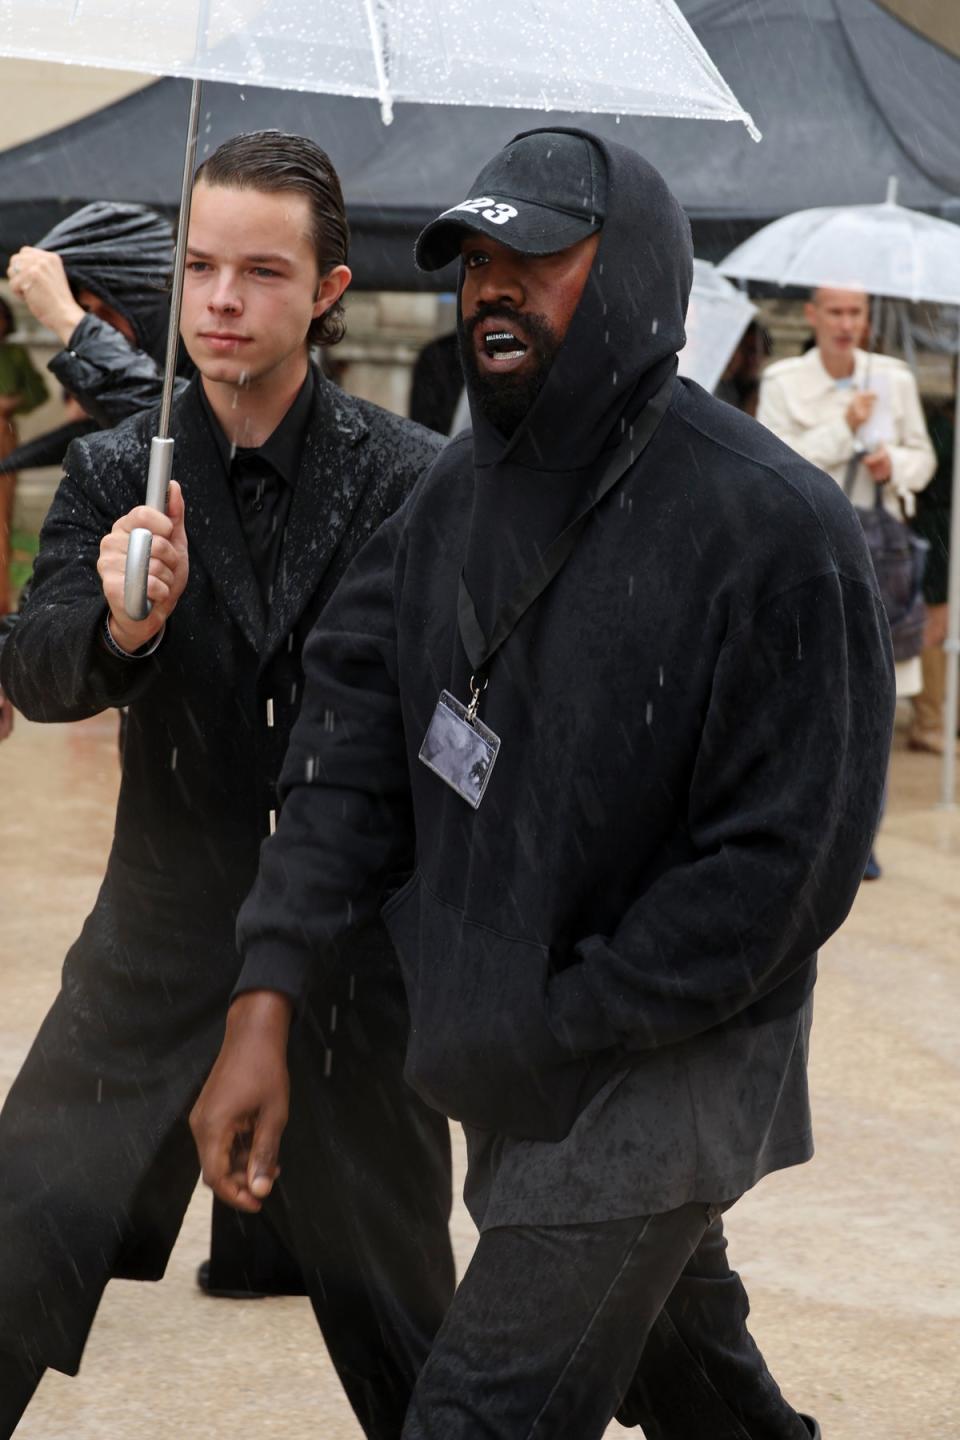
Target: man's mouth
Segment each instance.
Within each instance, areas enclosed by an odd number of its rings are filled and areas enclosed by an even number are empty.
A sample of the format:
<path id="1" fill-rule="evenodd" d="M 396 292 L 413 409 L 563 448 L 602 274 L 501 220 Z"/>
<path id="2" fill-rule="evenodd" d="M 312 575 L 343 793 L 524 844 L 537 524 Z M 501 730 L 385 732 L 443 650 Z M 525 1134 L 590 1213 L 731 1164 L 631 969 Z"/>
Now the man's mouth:
<path id="1" fill-rule="evenodd" d="M 501 318 L 491 317 L 478 326 L 475 335 L 475 346 L 481 368 L 489 373 L 512 371 L 522 365 L 531 348 L 529 341 L 522 339 L 513 326 Z"/>
<path id="2" fill-rule="evenodd" d="M 221 346 L 241 344 L 246 343 L 249 337 L 243 335 L 224 332 L 202 332 L 201 337 L 209 343 Z"/>
<path id="3" fill-rule="evenodd" d="M 483 342 L 486 353 L 490 358 L 503 361 L 519 360 L 527 351 L 527 345 L 517 337 L 513 331 L 508 329 L 501 329 L 486 333 L 483 337 Z"/>

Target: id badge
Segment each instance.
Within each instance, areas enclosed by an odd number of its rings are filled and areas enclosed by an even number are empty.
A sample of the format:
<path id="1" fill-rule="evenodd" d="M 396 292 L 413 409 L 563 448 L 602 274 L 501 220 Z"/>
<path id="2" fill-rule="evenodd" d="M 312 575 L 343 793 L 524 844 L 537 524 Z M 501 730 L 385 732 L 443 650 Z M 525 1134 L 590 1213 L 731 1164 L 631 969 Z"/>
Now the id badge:
<path id="1" fill-rule="evenodd" d="M 478 809 L 485 792 L 501 743 L 500 738 L 478 719 L 469 720 L 467 708 L 447 691 L 442 691 L 419 752 L 419 759 L 473 808 Z"/>

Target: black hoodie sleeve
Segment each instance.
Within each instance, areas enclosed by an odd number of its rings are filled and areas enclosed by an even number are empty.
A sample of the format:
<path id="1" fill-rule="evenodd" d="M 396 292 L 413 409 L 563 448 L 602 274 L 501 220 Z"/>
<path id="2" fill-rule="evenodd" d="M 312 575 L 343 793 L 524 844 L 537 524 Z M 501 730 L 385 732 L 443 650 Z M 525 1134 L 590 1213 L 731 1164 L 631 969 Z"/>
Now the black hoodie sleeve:
<path id="1" fill-rule="evenodd" d="M 77 325 L 66 348 L 53 357 L 48 367 L 59 382 L 103 428 L 110 428 L 133 415 L 156 406 L 160 403 L 163 381 L 162 371 L 150 355 L 132 345 L 114 328 L 98 317 L 88 313 Z M 189 383 L 183 379 L 176 379 L 175 394 L 179 394 Z"/>
<path id="2" fill-rule="evenodd" d="M 843 921 L 855 896 L 880 811 L 895 701 L 889 632 L 879 599 L 869 585 L 829 572 L 767 600 L 721 650 L 690 793 L 687 830 L 693 857 L 664 871 L 626 912 L 613 935 L 587 937 L 577 947 L 578 962 L 552 979 L 548 1001 L 551 1024 L 563 1042 L 579 1053 L 616 1047 L 640 1050 L 671 1044 L 748 1012 L 781 1013 L 799 1006 L 798 982 L 812 983 L 811 957 Z"/>
<path id="3" fill-rule="evenodd" d="M 322 983 L 323 970 L 335 968 L 339 945 L 349 934 L 376 919 L 389 878 L 412 869 L 414 844 L 410 786 L 398 687 L 394 597 L 395 564 L 404 522 L 405 506 L 376 532 L 349 569 L 304 646 L 304 696 L 280 778 L 281 809 L 276 834 L 262 846 L 258 880 L 240 912 L 237 935 L 244 964 L 235 993 L 262 988 L 280 991 L 299 1001 L 310 984 Z"/>
<path id="4" fill-rule="evenodd" d="M 100 638 L 108 610 L 97 569 L 101 538 L 111 530 L 117 513 L 111 513 L 83 441 L 69 449 L 63 476 L 43 526 L 28 595 L 0 650 L 0 684 L 17 709 L 34 721 L 63 722 L 89 717 L 107 708 L 126 705 L 140 697 L 157 673 L 152 658 L 124 660 L 109 653 Z"/>

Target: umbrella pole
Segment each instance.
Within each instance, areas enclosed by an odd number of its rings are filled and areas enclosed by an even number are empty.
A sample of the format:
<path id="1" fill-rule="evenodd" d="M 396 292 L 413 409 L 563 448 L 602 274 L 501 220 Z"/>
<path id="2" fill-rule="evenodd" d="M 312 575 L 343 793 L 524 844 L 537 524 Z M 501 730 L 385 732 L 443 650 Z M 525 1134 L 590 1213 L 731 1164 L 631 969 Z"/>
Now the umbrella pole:
<path id="1" fill-rule="evenodd" d="M 168 487 L 172 474 L 174 441 L 169 436 L 177 358 L 185 260 L 198 136 L 202 81 L 195 79 L 192 84 L 172 282 L 170 312 L 167 336 L 164 377 L 158 430 L 151 443 L 145 503 L 152 508 L 165 512 Z M 124 593 L 124 608 L 132 620 L 144 620 L 152 606 L 146 594 L 152 540 L 151 531 L 135 527 L 130 536 L 125 570 Z"/>
<path id="2" fill-rule="evenodd" d="M 957 434 L 957 424 L 960 419 L 960 307 L 958 307 L 956 402 L 954 419 L 953 473 L 949 551 L 948 634 L 944 646 L 947 657 L 947 687 L 945 708 L 941 806 L 953 809 L 956 805 L 956 740 L 960 699 L 960 445 Z"/>

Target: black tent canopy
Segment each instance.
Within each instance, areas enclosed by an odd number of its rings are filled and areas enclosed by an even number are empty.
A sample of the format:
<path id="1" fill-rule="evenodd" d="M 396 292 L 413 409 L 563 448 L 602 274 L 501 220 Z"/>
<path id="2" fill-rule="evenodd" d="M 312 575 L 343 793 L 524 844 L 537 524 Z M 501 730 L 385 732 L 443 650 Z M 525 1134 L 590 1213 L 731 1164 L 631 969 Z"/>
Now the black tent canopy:
<path id="1" fill-rule="evenodd" d="M 481 164 L 516 132 L 546 123 L 581 124 L 636 147 L 663 172 L 692 217 L 698 254 L 717 259 L 759 225 L 799 208 L 882 201 L 889 175 L 899 178 L 899 203 L 960 220 L 960 59 L 872 0 L 680 0 L 680 6 L 743 106 L 753 114 L 765 137 L 756 145 L 739 125 L 689 120 L 669 120 L 400 104 L 392 127 L 383 128 L 375 101 L 210 84 L 205 86 L 200 155 L 239 131 L 270 127 L 310 134 L 328 150 L 342 177 L 353 233 L 352 262 L 358 287 L 394 289 L 450 287 L 451 275 L 418 276 L 411 260 L 415 231 L 436 211 L 463 198 Z M 162 80 L 74 124 L 0 154 L 0 252 L 34 240 L 67 211 L 92 199 L 123 199 L 171 209 L 177 204 L 188 86 L 184 81 Z"/>

